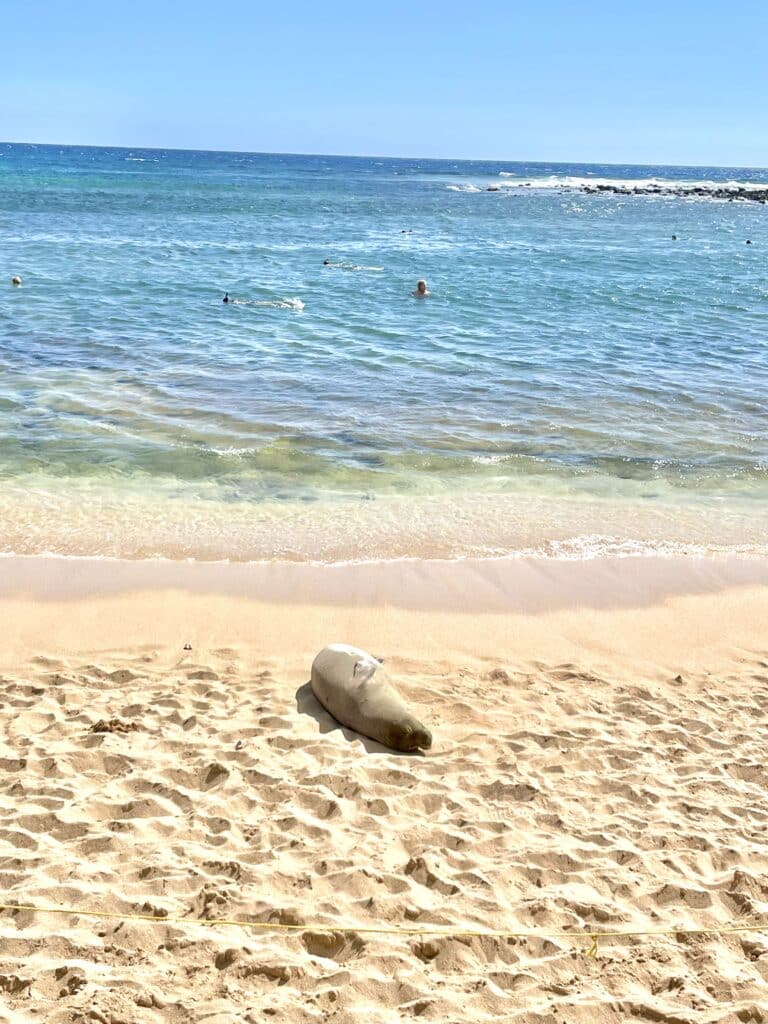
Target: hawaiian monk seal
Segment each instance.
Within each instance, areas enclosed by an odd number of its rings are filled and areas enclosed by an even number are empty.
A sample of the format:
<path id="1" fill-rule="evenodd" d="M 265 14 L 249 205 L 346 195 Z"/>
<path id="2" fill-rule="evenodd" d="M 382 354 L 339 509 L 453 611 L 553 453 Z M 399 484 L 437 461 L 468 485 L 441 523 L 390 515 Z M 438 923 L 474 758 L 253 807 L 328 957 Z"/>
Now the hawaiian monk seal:
<path id="1" fill-rule="evenodd" d="M 381 663 L 365 651 L 347 644 L 332 644 L 321 651 L 314 660 L 311 670 L 311 687 L 315 696 L 325 709 L 342 724 L 393 749 L 410 752 L 431 747 L 432 737 L 428 729 L 408 712 L 401 698 L 380 671 Z"/>

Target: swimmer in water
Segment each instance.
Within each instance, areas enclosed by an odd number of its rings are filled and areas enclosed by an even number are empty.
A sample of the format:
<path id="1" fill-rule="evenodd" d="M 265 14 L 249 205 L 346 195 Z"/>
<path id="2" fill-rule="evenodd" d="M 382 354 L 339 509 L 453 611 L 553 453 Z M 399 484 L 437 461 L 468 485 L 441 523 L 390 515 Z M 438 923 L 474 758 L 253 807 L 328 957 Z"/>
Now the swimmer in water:
<path id="1" fill-rule="evenodd" d="M 22 285 L 22 278 L 16 274 L 11 280 L 12 286 L 18 287 Z"/>
<path id="2" fill-rule="evenodd" d="M 299 311 L 304 310 L 304 302 L 298 298 L 285 298 L 269 300 L 242 299 L 230 298 L 226 292 L 223 302 L 231 305 L 235 305 L 251 307 L 265 307 L 281 309 L 291 309 Z"/>
<path id="3" fill-rule="evenodd" d="M 412 296 L 422 298 L 427 297 L 431 294 L 428 290 L 426 281 L 422 279 L 417 282 L 417 288 L 412 292 Z"/>
<path id="4" fill-rule="evenodd" d="M 361 265 L 345 262 L 332 262 L 329 260 L 323 260 L 323 266 L 326 267 L 340 269 L 346 271 L 382 271 L 384 267 L 378 266 Z"/>
<path id="5" fill-rule="evenodd" d="M 223 303 L 227 304 L 231 301 L 229 298 L 228 291 L 223 298 Z"/>

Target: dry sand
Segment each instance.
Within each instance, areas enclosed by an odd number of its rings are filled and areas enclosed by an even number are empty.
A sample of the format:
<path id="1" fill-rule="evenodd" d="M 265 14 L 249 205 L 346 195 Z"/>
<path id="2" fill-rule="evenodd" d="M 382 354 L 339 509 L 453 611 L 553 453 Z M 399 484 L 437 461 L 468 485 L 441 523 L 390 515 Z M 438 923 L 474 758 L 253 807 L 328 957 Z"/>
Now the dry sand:
<path id="1" fill-rule="evenodd" d="M 601 941 L 596 958 L 586 958 L 583 940 L 368 935 L 369 927 L 591 931 L 721 927 L 768 920 L 768 866 L 765 750 L 768 733 L 768 562 L 641 559 L 597 562 L 404 563 L 367 567 L 211 566 L 3 558 L 0 568 L 0 690 L 3 712 L 0 746 L 0 868 L 5 902 L 192 918 L 239 918 L 307 926 L 306 931 L 282 932 L 4 911 L 0 914 L 0 1020 L 62 1022 L 401 1021 L 581 1021 L 758 1022 L 768 1019 L 768 938 L 764 934 L 650 936 Z M 312 655 L 332 640 L 352 641 L 380 656 L 436 739 L 426 756 L 398 756 L 339 728 L 316 704 L 305 686 Z"/>

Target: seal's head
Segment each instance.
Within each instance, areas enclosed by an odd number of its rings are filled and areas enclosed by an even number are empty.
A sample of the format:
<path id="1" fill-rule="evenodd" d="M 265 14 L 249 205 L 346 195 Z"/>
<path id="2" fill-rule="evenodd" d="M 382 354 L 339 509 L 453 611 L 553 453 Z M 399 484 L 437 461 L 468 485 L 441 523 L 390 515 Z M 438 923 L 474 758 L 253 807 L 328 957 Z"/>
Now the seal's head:
<path id="1" fill-rule="evenodd" d="M 429 749 L 432 744 L 432 733 L 416 719 L 411 716 L 407 716 L 391 724 L 386 744 L 394 749 L 406 752 L 415 752 L 421 749 Z"/>

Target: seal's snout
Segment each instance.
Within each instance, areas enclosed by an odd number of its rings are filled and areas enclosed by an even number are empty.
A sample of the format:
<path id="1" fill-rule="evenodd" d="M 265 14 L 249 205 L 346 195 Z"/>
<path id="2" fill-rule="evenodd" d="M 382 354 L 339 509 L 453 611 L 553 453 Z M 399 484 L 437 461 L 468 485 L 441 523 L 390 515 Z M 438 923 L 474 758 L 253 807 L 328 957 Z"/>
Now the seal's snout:
<path id="1" fill-rule="evenodd" d="M 416 734 L 418 749 L 430 749 L 432 745 L 432 735 L 430 731 L 423 727 Z"/>
<path id="2" fill-rule="evenodd" d="M 423 749 L 429 749 L 432 744 L 432 736 L 429 730 L 416 720 L 412 720 L 401 723 L 395 742 L 390 743 L 394 748 L 409 752 L 413 752 Z"/>

